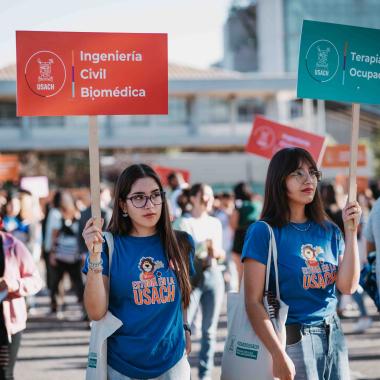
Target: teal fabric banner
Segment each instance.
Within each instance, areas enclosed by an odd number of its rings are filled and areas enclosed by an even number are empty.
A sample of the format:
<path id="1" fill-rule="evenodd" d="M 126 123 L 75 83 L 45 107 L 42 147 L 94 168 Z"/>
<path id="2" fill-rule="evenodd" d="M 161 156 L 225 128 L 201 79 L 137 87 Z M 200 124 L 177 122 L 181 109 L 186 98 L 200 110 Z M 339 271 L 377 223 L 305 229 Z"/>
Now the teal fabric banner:
<path id="1" fill-rule="evenodd" d="M 380 104 L 380 30 L 304 20 L 303 24 L 299 60 L 297 91 L 297 96 L 301 98 L 307 98 L 342 101 L 356 103 L 363 103 Z"/>

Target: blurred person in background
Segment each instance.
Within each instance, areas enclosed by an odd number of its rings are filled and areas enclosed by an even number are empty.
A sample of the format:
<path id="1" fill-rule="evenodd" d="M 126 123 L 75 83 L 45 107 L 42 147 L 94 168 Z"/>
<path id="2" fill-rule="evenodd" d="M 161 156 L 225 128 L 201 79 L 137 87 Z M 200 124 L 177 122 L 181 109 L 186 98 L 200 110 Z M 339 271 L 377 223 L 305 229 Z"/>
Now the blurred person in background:
<path id="1" fill-rule="evenodd" d="M 32 254 L 36 263 L 39 261 L 41 253 L 41 246 L 42 242 L 41 227 L 42 212 L 40 207 L 38 198 L 34 197 L 29 191 L 25 190 L 19 190 L 21 191 L 8 193 L 7 201 L 3 209 L 3 222 L 4 230 L 10 233 L 25 244 L 28 249 Z"/>
<path id="2" fill-rule="evenodd" d="M 231 226 L 234 231 L 234 237 L 232 249 L 232 257 L 239 275 L 238 286 L 240 286 L 243 271 L 243 267 L 241 261 L 241 256 L 245 237 L 248 227 L 259 219 L 262 207 L 262 203 L 254 199 L 254 195 L 250 189 L 247 183 L 241 182 L 234 187 L 235 203 L 235 209 L 231 217 Z"/>
<path id="3" fill-rule="evenodd" d="M 220 221 L 216 218 L 209 215 L 212 210 L 214 200 L 212 188 L 206 184 L 198 183 L 192 186 L 190 190 L 190 201 L 192 205 L 191 217 L 182 219 L 180 229 L 191 235 L 195 244 L 195 259 L 194 261 L 196 273 L 192 278 L 192 284 L 193 288 L 187 315 L 188 321 L 191 326 L 200 305 L 202 316 L 202 325 L 201 348 L 199 356 L 199 378 L 202 380 L 211 380 L 212 372 L 214 365 L 214 357 L 216 340 L 217 326 L 224 295 L 224 281 L 221 269 L 217 261 L 223 261 L 225 257 L 225 252 L 223 248 L 222 226 Z"/>
<path id="4" fill-rule="evenodd" d="M 226 254 L 226 270 L 224 273 L 224 278 L 226 283 L 227 291 L 237 291 L 239 286 L 238 281 L 239 281 L 238 274 L 235 263 L 232 258 L 232 248 L 234 233 L 231 226 L 231 217 L 235 207 L 234 201 L 234 197 L 231 193 L 225 192 L 219 194 L 215 196 L 213 216 L 220 220 L 222 226 L 223 242 L 222 246 Z"/>
<path id="5" fill-rule="evenodd" d="M 7 201 L 6 195 L 4 191 L 4 194 L 3 191 L 0 190 L 0 214 L 1 214 L 4 207 Z"/>
<path id="6" fill-rule="evenodd" d="M 21 340 L 22 331 L 26 328 L 27 312 L 26 308 L 25 297 L 36 294 L 40 289 L 42 285 L 41 279 L 32 256 L 23 243 L 9 233 L 0 231 L 0 379 L 10 380 L 14 379 L 13 372 Z M 0 224 L 3 223 L 0 216 Z"/>
<path id="7" fill-rule="evenodd" d="M 38 197 L 34 196 L 29 192 L 21 189 L 20 194 L 20 218 L 24 224 L 28 226 L 28 237 L 25 244 L 30 252 L 31 252 L 36 264 L 40 261 L 41 256 L 42 238 L 42 229 L 41 222 L 43 218 L 43 214 L 40 205 Z"/>
<path id="8" fill-rule="evenodd" d="M 191 213 L 192 207 L 190 200 L 190 189 L 183 189 L 181 193 L 177 198 L 177 202 L 179 209 L 180 207 L 181 212 L 180 216 L 176 218 L 173 222 L 173 228 L 176 229 L 180 229 L 181 223 L 182 225 L 182 219 L 191 217 Z"/>
<path id="9" fill-rule="evenodd" d="M 79 220 L 80 215 L 78 210 L 76 209 L 74 201 L 70 193 L 64 191 L 62 194 L 60 209 L 61 218 L 52 227 L 52 245 L 49 257 L 49 260 L 52 272 L 51 305 L 51 312 L 55 314 L 59 317 L 61 316 L 61 310 L 58 310 L 58 306 L 57 297 L 60 283 L 65 273 L 69 274 L 71 282 L 79 303 L 83 304 L 83 294 L 84 288 L 81 270 L 82 260 L 78 244 Z"/>
<path id="10" fill-rule="evenodd" d="M 363 192 L 358 193 L 358 202 L 362 209 L 362 216 L 358 228 L 358 243 L 361 266 L 367 263 L 367 241 L 365 237 L 364 231 L 368 222 L 369 213 L 373 205 L 372 193 L 370 189 L 367 189 Z M 352 296 L 353 300 L 357 303 L 359 310 L 360 316 L 353 328 L 353 333 L 359 333 L 363 332 L 372 326 L 373 322 L 372 318 L 368 316 L 368 311 L 365 305 L 364 300 L 366 293 L 360 285 L 358 289 Z"/>
<path id="11" fill-rule="evenodd" d="M 182 173 L 178 172 L 173 172 L 168 175 L 167 180 L 171 191 L 169 195 L 169 199 L 171 212 L 174 220 L 181 216 L 182 211 L 177 202 L 178 197 L 182 192 L 182 190 L 187 189 L 189 186 L 184 179 Z"/>
<path id="12" fill-rule="evenodd" d="M 46 284 L 50 292 L 52 287 L 52 270 L 49 259 L 52 248 L 52 242 L 53 232 L 54 226 L 59 226 L 62 216 L 60 209 L 61 207 L 62 193 L 59 189 L 54 193 L 53 198 L 51 203 L 46 205 L 45 217 L 42 223 L 43 227 L 43 257 L 45 262 L 46 270 Z"/>
<path id="13" fill-rule="evenodd" d="M 336 192 L 334 186 L 330 183 L 321 185 L 321 197 L 325 212 L 332 221 L 339 227 L 344 235 L 344 225 L 342 217 L 342 210 L 339 206 L 337 202 L 336 196 Z"/>
<path id="14" fill-rule="evenodd" d="M 364 234 L 367 241 L 367 252 L 368 256 L 371 252 L 376 252 L 376 272 L 377 288 L 380 297 L 380 198 L 378 198 L 372 208 L 369 214 L 367 223 L 364 230 Z"/>
<path id="15" fill-rule="evenodd" d="M 372 319 L 368 316 L 368 312 L 364 302 L 364 292 L 360 285 L 358 288 L 351 296 L 347 295 L 341 295 L 337 289 L 338 304 L 337 308 L 337 312 L 340 317 L 344 317 L 344 312 L 351 298 L 357 304 L 359 312 L 359 317 L 352 330 L 355 333 L 363 332 L 372 325 Z M 342 211 L 337 202 L 335 187 L 330 183 L 321 184 L 321 198 L 325 212 L 331 221 L 339 228 L 344 238 L 345 235 L 344 224 L 343 220 Z M 362 234 L 361 232 L 365 217 L 367 213 L 366 208 L 362 208 L 362 215 L 357 230 L 357 234 L 359 253 L 361 264 L 363 264 L 363 254 L 361 241 Z M 363 207 L 363 201 L 358 203 Z M 360 202 L 360 195 L 358 199 Z"/>
<path id="16" fill-rule="evenodd" d="M 374 200 L 377 200 L 380 196 L 380 179 L 370 180 L 370 189 L 372 193 Z"/>
<path id="17" fill-rule="evenodd" d="M 104 183 L 100 183 L 100 196 L 101 218 L 104 220 L 103 229 L 106 229 L 110 221 L 112 216 L 112 212 L 111 203 L 112 197 L 110 187 Z M 91 206 L 89 206 L 80 212 L 79 226 L 78 231 L 78 242 L 79 250 L 84 258 L 87 254 L 87 248 L 84 240 L 82 236 L 82 233 L 87 221 L 91 218 Z"/>
<path id="18" fill-rule="evenodd" d="M 27 226 L 27 230 L 26 240 L 23 241 L 27 248 L 31 253 L 34 261 L 38 269 L 40 264 L 42 249 L 42 223 L 43 215 L 38 196 L 34 196 L 28 191 L 24 190 L 20 190 L 20 218 L 25 226 Z M 36 301 L 34 295 L 27 298 L 28 311 L 30 314 L 36 312 Z"/>
<path id="19" fill-rule="evenodd" d="M 27 226 L 23 222 L 20 217 L 21 205 L 19 194 L 18 192 L 12 191 L 7 194 L 6 202 L 3 208 L 2 214 L 3 216 L 3 230 L 12 234 L 23 242 L 25 243 L 28 239 L 28 235 L 29 231 Z"/>

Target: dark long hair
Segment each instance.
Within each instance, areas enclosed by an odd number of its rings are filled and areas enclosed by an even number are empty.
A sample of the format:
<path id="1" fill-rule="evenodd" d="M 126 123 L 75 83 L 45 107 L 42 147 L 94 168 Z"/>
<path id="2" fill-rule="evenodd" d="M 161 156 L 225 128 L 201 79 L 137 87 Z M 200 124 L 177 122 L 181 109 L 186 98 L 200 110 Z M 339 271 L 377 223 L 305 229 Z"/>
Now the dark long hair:
<path id="1" fill-rule="evenodd" d="M 238 200 L 244 201 L 248 201 L 252 200 L 252 197 L 253 195 L 250 189 L 249 188 L 248 184 L 244 182 L 239 182 L 234 188 L 235 199 Z"/>
<path id="2" fill-rule="evenodd" d="M 263 208 L 260 218 L 266 221 L 273 226 L 281 227 L 290 222 L 290 212 L 286 184 L 286 180 L 287 176 L 299 168 L 302 163 L 308 163 L 314 170 L 318 170 L 315 162 L 309 152 L 301 148 L 284 148 L 276 153 L 272 158 L 269 165 L 265 186 L 265 194 Z M 305 214 L 307 218 L 312 220 L 317 223 L 323 225 L 327 218 L 324 212 L 319 192 L 317 187 L 315 195 L 311 203 L 305 205 Z"/>
<path id="3" fill-rule="evenodd" d="M 204 183 L 196 183 L 192 185 L 189 191 L 189 196 L 192 197 L 196 197 L 199 192 L 201 193 L 201 202 L 203 202 L 203 199 L 205 188 L 207 185 Z"/>
<path id="4" fill-rule="evenodd" d="M 164 199 L 160 217 L 156 227 L 169 262 L 172 261 L 180 288 L 182 297 L 182 301 L 184 308 L 188 307 L 190 300 L 191 286 L 189 278 L 189 251 L 191 248 L 186 237 L 182 234 L 176 235 L 172 227 L 169 215 L 168 205 Z M 156 182 L 161 192 L 164 191 L 159 177 L 150 166 L 143 164 L 134 164 L 125 169 L 118 178 L 115 189 L 115 199 L 112 216 L 109 224 L 107 230 L 114 234 L 127 235 L 131 232 L 133 225 L 130 217 L 123 217 L 119 204 L 120 200 L 125 201 L 133 185 L 138 179 L 150 177 Z"/>

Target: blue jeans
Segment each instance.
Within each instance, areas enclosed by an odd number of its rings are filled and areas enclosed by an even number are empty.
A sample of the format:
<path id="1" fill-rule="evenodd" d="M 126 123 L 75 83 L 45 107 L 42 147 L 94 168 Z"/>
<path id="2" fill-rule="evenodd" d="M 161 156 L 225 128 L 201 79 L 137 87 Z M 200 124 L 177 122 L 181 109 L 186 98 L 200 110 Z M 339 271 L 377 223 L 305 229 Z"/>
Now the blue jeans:
<path id="1" fill-rule="evenodd" d="M 358 306 L 360 313 L 360 317 L 367 317 L 368 315 L 367 310 L 365 306 L 363 296 L 363 292 L 359 292 L 358 289 L 356 292 L 352 294 L 352 297 Z"/>
<path id="2" fill-rule="evenodd" d="M 301 326 L 302 340 L 294 344 L 286 346 L 286 351 L 288 355 L 292 360 L 295 366 L 296 372 L 295 380 L 350 380 L 350 375 L 348 357 L 348 353 L 343 333 L 338 316 L 335 314 L 328 317 L 320 324 L 311 326 L 305 325 Z"/>
<path id="3" fill-rule="evenodd" d="M 212 370 L 214 365 L 214 356 L 218 321 L 224 296 L 224 281 L 221 270 L 217 267 L 211 267 L 203 272 L 204 276 L 199 286 L 193 289 L 189 307 L 187 311 L 188 321 L 191 325 L 200 305 L 202 312 L 202 332 L 199 368 L 199 378 L 211 377 Z"/>

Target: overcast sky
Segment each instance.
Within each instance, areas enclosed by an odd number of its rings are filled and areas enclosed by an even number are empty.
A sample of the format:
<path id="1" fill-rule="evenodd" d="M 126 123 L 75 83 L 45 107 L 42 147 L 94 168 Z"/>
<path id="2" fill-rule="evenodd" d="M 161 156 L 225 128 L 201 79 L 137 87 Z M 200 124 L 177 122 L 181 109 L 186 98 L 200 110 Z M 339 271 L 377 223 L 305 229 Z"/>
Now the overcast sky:
<path id="1" fill-rule="evenodd" d="M 62 1 L 52 0 L 0 0 L 0 67 L 16 62 L 15 43 L 15 30 L 75 31 L 124 32 L 150 32 L 169 33 L 169 62 L 186 64 L 197 67 L 206 67 L 222 58 L 223 52 L 223 26 L 227 16 L 231 0 L 66 0 Z"/>

